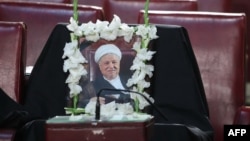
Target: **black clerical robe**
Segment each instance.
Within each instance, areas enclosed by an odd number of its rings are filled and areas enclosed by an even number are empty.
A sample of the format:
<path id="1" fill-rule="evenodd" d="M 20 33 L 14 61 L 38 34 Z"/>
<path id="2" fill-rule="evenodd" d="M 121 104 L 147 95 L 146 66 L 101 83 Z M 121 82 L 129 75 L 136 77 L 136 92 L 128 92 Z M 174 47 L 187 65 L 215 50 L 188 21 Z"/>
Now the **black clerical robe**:
<path id="1" fill-rule="evenodd" d="M 108 89 L 117 89 L 114 87 L 107 81 L 101 76 L 96 79 L 96 80 L 91 82 L 85 79 L 86 80 L 81 79 L 80 82 L 81 87 L 82 85 L 82 90 L 80 94 L 79 95 L 78 107 L 84 108 L 89 102 L 91 98 L 96 97 L 99 92 L 100 92 L 100 97 L 104 97 L 105 98 L 105 102 L 108 103 L 112 101 L 116 101 L 118 103 L 124 103 L 131 102 L 130 95 L 126 93 L 119 91 L 110 91 L 112 90 L 107 91 L 107 90 L 101 92 L 99 91 L 105 88 Z M 125 84 L 127 79 L 121 79 L 122 84 L 127 91 L 128 89 Z M 114 94 L 118 94 L 120 97 L 116 99 L 117 98 L 112 98 L 113 93 Z M 72 102 L 71 102 L 67 105 L 72 105 Z"/>
<path id="2" fill-rule="evenodd" d="M 108 82 L 108 81 L 104 79 L 105 78 L 101 76 L 97 78 L 95 78 L 97 79 L 92 82 L 95 89 L 98 95 L 98 93 L 101 95 L 100 96 L 105 98 L 105 102 L 108 103 L 112 101 L 116 101 L 118 103 L 124 103 L 131 102 L 130 95 L 130 94 L 119 91 L 115 91 L 109 90 L 102 91 L 101 90 L 105 88 L 108 89 L 117 89 L 112 85 Z M 124 81 L 128 79 L 123 78 L 125 77 L 119 77 L 121 78 L 121 82 L 123 86 L 127 91 L 128 89 L 127 85 L 126 87 L 126 82 L 128 81 Z M 116 98 L 112 98 L 113 96 L 113 95 L 117 95 L 120 97 Z M 100 92 L 100 91 L 102 92 L 100 94 L 99 92 Z"/>

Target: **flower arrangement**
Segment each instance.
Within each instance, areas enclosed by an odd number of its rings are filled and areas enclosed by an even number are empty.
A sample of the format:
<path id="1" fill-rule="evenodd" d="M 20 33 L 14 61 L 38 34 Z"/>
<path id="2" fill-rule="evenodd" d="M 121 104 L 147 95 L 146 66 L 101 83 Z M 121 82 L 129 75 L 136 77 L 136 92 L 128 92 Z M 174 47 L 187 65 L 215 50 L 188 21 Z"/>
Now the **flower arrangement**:
<path id="1" fill-rule="evenodd" d="M 153 65 L 147 63 L 152 57 L 155 52 L 148 49 L 149 42 L 153 39 L 157 38 L 156 34 L 157 30 L 155 26 L 149 24 L 148 16 L 147 13 L 149 4 L 149 0 L 146 0 L 145 7 L 145 13 L 144 18 L 145 24 L 136 26 L 129 26 L 126 24 L 121 22 L 121 20 L 116 14 L 111 22 L 97 20 L 96 23 L 90 22 L 79 25 L 78 21 L 77 6 L 77 0 L 74 0 L 74 12 L 73 17 L 70 18 L 70 23 L 66 26 L 71 32 L 71 42 L 66 44 L 64 49 L 64 53 L 62 58 L 65 59 L 63 68 L 64 72 L 69 72 L 69 75 L 66 81 L 70 90 L 70 97 L 73 98 L 73 108 L 65 108 L 66 113 L 72 114 L 76 114 L 85 112 L 87 113 L 93 111 L 94 105 L 89 103 L 85 108 L 77 108 L 78 94 L 83 90 L 79 84 L 80 78 L 87 75 L 87 71 L 82 64 L 89 63 L 81 53 L 79 49 L 79 43 L 78 41 L 80 37 L 84 37 L 88 41 L 96 42 L 100 39 L 104 39 L 108 41 L 112 41 L 119 37 L 123 37 L 126 42 L 130 42 L 133 36 L 138 36 L 142 39 L 140 41 L 136 41 L 133 45 L 133 50 L 137 51 L 134 59 L 133 64 L 130 69 L 134 72 L 131 78 L 128 80 L 127 85 L 128 87 L 132 87 L 132 90 L 143 94 L 147 97 L 153 101 L 149 94 L 145 93 L 145 88 L 150 87 L 150 82 L 147 82 L 145 78 L 147 77 L 151 78 L 153 74 L 154 69 Z M 141 110 L 149 104 L 143 97 L 135 94 L 131 94 L 131 98 L 135 100 L 135 108 L 137 112 Z M 133 109 L 129 106 L 120 104 L 116 104 L 116 107 L 120 107 L 118 109 L 124 113 L 133 113 Z M 102 106 L 103 111 L 105 111 L 105 107 L 110 114 L 111 108 L 116 103 L 110 103 L 112 104 Z"/>

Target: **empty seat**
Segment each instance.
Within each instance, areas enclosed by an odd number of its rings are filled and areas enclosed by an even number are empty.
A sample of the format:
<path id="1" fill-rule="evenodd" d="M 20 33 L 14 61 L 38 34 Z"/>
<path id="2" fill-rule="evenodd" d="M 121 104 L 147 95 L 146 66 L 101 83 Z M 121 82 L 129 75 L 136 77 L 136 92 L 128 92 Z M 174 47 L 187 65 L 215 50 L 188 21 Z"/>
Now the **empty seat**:
<path id="1" fill-rule="evenodd" d="M 0 0 L 3 1 L 17 1 L 24 2 L 22 1 L 26 2 L 28 1 L 31 2 L 45 2 L 58 3 L 69 3 L 72 1 L 70 0 Z"/>
<path id="2" fill-rule="evenodd" d="M 20 2 L 11 1 L 7 2 L 0 2 L 0 20 L 5 21 L 22 21 L 26 24 L 28 29 L 27 34 L 27 59 L 26 66 L 33 66 L 36 62 L 36 61 L 42 50 L 52 30 L 56 24 L 60 23 L 68 23 L 70 18 L 73 14 L 73 4 L 50 3 L 28 2 Z M 98 7 L 81 5 L 78 6 L 79 18 L 80 23 L 92 21 L 94 22 L 98 19 L 103 20 L 103 13 L 102 8 Z"/>
<path id="3" fill-rule="evenodd" d="M 25 24 L 21 22 L 5 22 L 1 21 L 0 24 L 0 40 L 1 44 L 0 49 L 0 88 L 7 93 L 9 97 L 16 101 L 18 103 L 22 103 L 22 97 L 24 94 L 24 74 L 26 54 L 26 31 L 27 29 Z M 15 132 L 14 130 L 10 129 L 2 129 L 1 127 L 0 132 L 0 140 L 2 141 L 6 141 L 11 140 Z"/>
<path id="4" fill-rule="evenodd" d="M 203 11 L 218 12 L 230 12 L 232 7 L 231 1 L 233 0 L 197 0 L 198 4 L 198 11 Z"/>
<path id="5" fill-rule="evenodd" d="M 26 55 L 26 27 L 24 23 L 20 22 L 5 22 L 1 21 L 0 24 L 0 42 L 1 40 L 0 53 L 0 87 L 13 99 L 18 102 L 21 102 L 21 96 L 23 92 L 24 81 L 24 71 Z"/>
<path id="6" fill-rule="evenodd" d="M 138 15 L 139 11 L 143 9 L 144 9 L 145 1 L 136 1 L 116 0 L 106 0 L 106 1 L 103 7 L 105 14 L 105 18 L 109 21 L 111 21 L 113 19 L 113 15 L 115 14 L 119 16 L 121 18 L 122 22 L 129 23 L 137 23 Z M 187 1 L 150 1 L 149 8 L 151 10 L 164 10 L 191 11 L 196 11 L 197 9 L 197 1 L 185 0 Z"/>
<path id="7" fill-rule="evenodd" d="M 250 4 L 248 0 L 232 0 L 232 12 L 233 12 L 237 13 L 242 12 L 246 13 L 246 16 L 249 17 L 250 15 Z M 249 59 L 248 60 L 247 63 L 247 81 L 249 84 L 250 80 L 250 63 Z M 249 36 L 250 34 L 250 18 L 247 18 L 247 28 L 248 26 L 247 32 L 247 36 Z M 248 58 L 249 58 L 250 56 L 250 50 L 248 47 L 247 52 Z M 247 42 L 248 46 L 250 44 L 250 40 L 248 38 Z M 248 104 L 250 104 L 250 100 L 249 99 Z M 250 95 L 249 93 L 248 95 Z"/>
<path id="8" fill-rule="evenodd" d="M 233 124 L 237 111 L 240 107 L 245 105 L 245 61 L 246 39 L 246 15 L 243 13 L 225 13 L 211 12 L 165 11 L 149 11 L 149 19 L 150 23 L 159 24 L 168 24 L 181 25 L 187 29 L 190 39 L 199 67 L 207 99 L 210 112 L 210 116 L 211 122 L 215 131 L 215 141 L 223 141 L 223 126 L 227 124 Z M 143 23 L 143 11 L 140 12 L 140 23 Z"/>
<path id="9" fill-rule="evenodd" d="M 102 7 L 105 2 L 105 0 L 78 0 L 78 4 L 89 5 L 93 5 Z M 70 0 L 71 2 L 72 4 L 74 0 Z"/>

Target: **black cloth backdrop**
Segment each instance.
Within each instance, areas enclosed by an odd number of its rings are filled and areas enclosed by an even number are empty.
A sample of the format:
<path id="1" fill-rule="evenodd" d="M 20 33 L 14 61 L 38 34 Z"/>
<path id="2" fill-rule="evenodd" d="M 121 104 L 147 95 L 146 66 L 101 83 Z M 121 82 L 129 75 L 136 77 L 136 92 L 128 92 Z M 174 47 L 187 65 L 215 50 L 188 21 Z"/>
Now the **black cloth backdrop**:
<path id="1" fill-rule="evenodd" d="M 155 133 L 152 140 L 155 141 L 167 141 L 165 140 L 174 141 L 213 141 L 213 129 L 209 120 L 209 111 L 201 78 L 197 62 L 194 54 L 192 48 L 187 31 L 184 27 L 167 25 L 169 26 L 157 25 L 157 33 L 159 37 L 156 41 L 153 42 L 153 48 L 156 52 L 153 59 L 153 62 L 155 69 L 152 81 L 152 94 L 155 100 L 155 105 L 168 117 L 168 121 L 166 121 L 156 112 L 153 113 L 156 122 L 154 127 Z"/>
<path id="2" fill-rule="evenodd" d="M 64 107 L 66 106 L 67 98 L 67 94 L 69 90 L 67 85 L 65 82 L 68 74 L 63 71 L 63 66 L 64 60 L 62 59 L 63 53 L 63 49 L 66 43 L 70 42 L 70 34 L 66 27 L 62 23 L 55 27 L 47 41 L 44 48 L 35 65 L 28 81 L 25 99 L 25 104 L 27 108 L 28 108 L 32 115 L 46 119 L 58 115 L 65 115 Z"/>
<path id="3" fill-rule="evenodd" d="M 151 141 L 213 141 L 213 130 L 209 121 L 208 108 L 202 83 L 197 63 L 189 40 L 187 32 L 184 27 L 167 25 L 157 25 L 157 33 L 159 37 L 153 43 L 152 49 L 156 51 L 156 53 L 153 58 L 153 62 L 155 69 L 152 81 L 152 95 L 155 100 L 155 104 L 167 117 L 169 121 L 165 121 L 153 108 L 152 113 L 155 117 L 155 122 L 154 131 Z M 29 80 L 26 92 L 24 109 L 30 113 L 30 117 L 35 117 L 43 120 L 33 120 L 25 124 L 17 134 L 18 140 L 33 141 L 40 140 L 40 141 L 44 140 L 44 121 L 49 118 L 58 115 L 65 115 L 64 107 L 66 106 L 68 88 L 65 82 L 68 73 L 63 72 L 63 61 L 62 56 L 65 43 L 70 41 L 70 36 L 65 24 L 58 24 L 52 32 L 33 70 Z M 1 101 L 1 105 L 13 105 L 10 110 L 6 110 L 9 106 L 1 106 L 0 113 L 1 115 L 9 115 L 8 111 L 16 111 L 13 109 L 23 110 L 23 107 L 7 100 L 0 91 Z M 3 116 L 0 120 L 7 120 Z"/>

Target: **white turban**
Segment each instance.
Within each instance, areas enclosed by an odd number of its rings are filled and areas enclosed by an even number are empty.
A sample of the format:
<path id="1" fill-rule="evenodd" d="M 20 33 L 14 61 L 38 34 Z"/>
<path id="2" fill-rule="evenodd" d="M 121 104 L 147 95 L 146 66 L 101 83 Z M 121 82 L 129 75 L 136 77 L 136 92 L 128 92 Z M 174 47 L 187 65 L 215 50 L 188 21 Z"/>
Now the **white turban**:
<path id="1" fill-rule="evenodd" d="M 98 63 L 98 62 L 102 56 L 106 55 L 107 54 L 111 54 L 109 53 L 117 55 L 121 60 L 122 54 L 120 50 L 116 45 L 112 44 L 106 44 L 101 46 L 96 50 L 94 58 L 96 63 Z"/>

